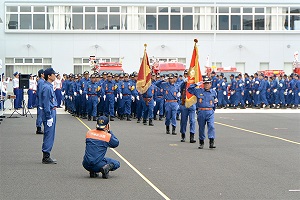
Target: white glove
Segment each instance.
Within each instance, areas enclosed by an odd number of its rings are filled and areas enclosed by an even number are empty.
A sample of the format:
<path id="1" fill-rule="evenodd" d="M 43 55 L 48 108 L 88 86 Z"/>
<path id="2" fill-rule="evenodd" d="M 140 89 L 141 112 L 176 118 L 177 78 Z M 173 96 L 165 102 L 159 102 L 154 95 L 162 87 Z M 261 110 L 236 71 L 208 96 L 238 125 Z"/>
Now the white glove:
<path id="1" fill-rule="evenodd" d="M 154 101 L 154 106 L 156 106 L 156 101 Z"/>
<path id="2" fill-rule="evenodd" d="M 222 86 L 225 86 L 225 82 L 224 83 L 223 81 Z"/>
<path id="3" fill-rule="evenodd" d="M 259 84 L 259 81 L 255 81 L 255 84 Z"/>
<path id="4" fill-rule="evenodd" d="M 216 99 L 218 98 L 214 99 L 214 102 L 215 104 L 218 103 L 218 99 Z"/>
<path id="5" fill-rule="evenodd" d="M 183 78 L 183 81 L 186 82 L 188 81 L 188 78 Z"/>
<path id="6" fill-rule="evenodd" d="M 179 91 L 177 94 L 177 97 L 180 97 L 181 95 L 181 93 Z"/>
<path id="7" fill-rule="evenodd" d="M 119 96 L 121 100 L 123 96 L 121 92 Z"/>
<path id="8" fill-rule="evenodd" d="M 72 96 L 69 96 L 69 98 L 72 102 Z"/>
<path id="9" fill-rule="evenodd" d="M 249 84 L 249 81 L 245 82 L 248 84 Z"/>
<path id="10" fill-rule="evenodd" d="M 258 91 L 256 91 L 256 93 L 258 96 L 260 92 Z"/>
<path id="11" fill-rule="evenodd" d="M 88 95 L 86 95 L 86 100 L 88 100 Z"/>
<path id="12" fill-rule="evenodd" d="M 104 102 L 106 98 L 106 95 L 103 96 Z"/>
<path id="13" fill-rule="evenodd" d="M 226 95 L 226 91 L 223 91 L 223 95 Z"/>
<path id="14" fill-rule="evenodd" d="M 117 102 L 117 97 L 115 97 L 115 102 Z"/>
<path id="15" fill-rule="evenodd" d="M 231 95 L 232 95 L 236 92 L 233 91 L 231 91 Z"/>
<path id="16" fill-rule="evenodd" d="M 63 95 L 66 93 L 63 91 L 60 93 Z"/>
<path id="17" fill-rule="evenodd" d="M 249 94 L 252 94 L 252 91 L 250 89 Z"/>
<path id="18" fill-rule="evenodd" d="M 119 98 L 119 94 L 117 94 L 117 98 Z"/>
<path id="19" fill-rule="evenodd" d="M 281 87 L 283 87 L 283 84 L 281 83 L 278 85 Z"/>
<path id="20" fill-rule="evenodd" d="M 140 100 L 139 96 L 137 96 L 136 99 L 139 100 Z"/>
<path id="21" fill-rule="evenodd" d="M 203 84 L 203 81 L 199 81 L 201 82 L 197 82 L 196 85 L 199 86 Z"/>
<path id="22" fill-rule="evenodd" d="M 274 89 L 273 92 L 276 93 L 277 91 L 277 89 Z"/>
<path id="23" fill-rule="evenodd" d="M 300 96 L 300 92 L 298 92 L 298 96 Z"/>
<path id="24" fill-rule="evenodd" d="M 47 126 L 50 127 L 52 126 L 53 122 L 53 118 L 52 118 L 48 120 L 47 121 Z"/>
<path id="25" fill-rule="evenodd" d="M 287 95 L 287 91 L 286 92 L 285 90 L 284 95 Z"/>
<path id="26" fill-rule="evenodd" d="M 65 95 L 65 99 L 68 99 L 68 95 Z"/>
<path id="27" fill-rule="evenodd" d="M 79 92 L 82 96 L 82 90 L 80 88 Z"/>
<path id="28" fill-rule="evenodd" d="M 133 96 L 131 96 L 132 101 L 134 102 L 135 101 L 135 97 Z"/>
<path id="29" fill-rule="evenodd" d="M 244 84 L 239 84 L 239 87 L 242 87 L 243 85 Z"/>
<path id="30" fill-rule="evenodd" d="M 216 90 L 216 88 L 213 88 L 213 90 Z"/>
<path id="31" fill-rule="evenodd" d="M 98 97 L 98 104 L 100 101 L 100 97 Z"/>
<path id="32" fill-rule="evenodd" d="M 289 94 L 293 93 L 292 92 L 292 90 L 289 90 Z"/>
<path id="33" fill-rule="evenodd" d="M 78 93 L 74 92 L 74 96 L 77 96 L 77 94 Z"/>

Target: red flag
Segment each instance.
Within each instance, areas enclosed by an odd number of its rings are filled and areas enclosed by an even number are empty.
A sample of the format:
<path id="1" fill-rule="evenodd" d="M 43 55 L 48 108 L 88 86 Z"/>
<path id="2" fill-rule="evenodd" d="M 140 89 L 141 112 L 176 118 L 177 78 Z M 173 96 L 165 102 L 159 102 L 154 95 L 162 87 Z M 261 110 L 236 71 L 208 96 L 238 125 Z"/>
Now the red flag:
<path id="1" fill-rule="evenodd" d="M 142 94 L 146 92 L 150 86 L 151 84 L 151 71 L 147 54 L 146 49 L 147 44 L 143 45 L 145 46 L 144 54 L 140 67 L 138 75 L 138 77 L 136 85 L 137 90 Z"/>
<path id="2" fill-rule="evenodd" d="M 186 85 L 186 89 L 192 84 L 195 84 L 201 81 L 202 81 L 202 76 L 199 63 L 198 49 L 196 45 L 198 41 L 197 39 L 194 39 L 195 45 L 194 43 L 194 48 L 192 57 L 189 70 L 188 73 L 188 80 Z M 186 96 L 185 106 L 188 108 L 190 107 L 197 102 L 197 98 L 186 90 Z"/>

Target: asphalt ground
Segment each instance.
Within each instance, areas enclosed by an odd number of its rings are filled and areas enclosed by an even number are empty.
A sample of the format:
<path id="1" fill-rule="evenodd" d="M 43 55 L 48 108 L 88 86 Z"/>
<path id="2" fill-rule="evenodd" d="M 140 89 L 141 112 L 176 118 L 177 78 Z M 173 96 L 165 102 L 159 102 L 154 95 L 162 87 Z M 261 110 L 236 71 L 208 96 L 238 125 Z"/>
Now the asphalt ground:
<path id="1" fill-rule="evenodd" d="M 119 169 L 110 173 L 110 179 L 99 178 L 91 179 L 81 164 L 85 146 L 85 134 L 88 128 L 95 128 L 95 122 L 79 119 L 67 114 L 58 114 L 55 143 L 51 155 L 59 161 L 57 165 L 45 165 L 41 163 L 42 155 L 41 148 L 43 135 L 35 135 L 35 118 L 22 116 L 18 118 L 5 118 L 0 127 L 0 170 L 1 188 L 0 199 L 240 199 L 300 199 L 300 112 L 290 113 L 248 113 L 220 113 L 218 110 L 215 116 L 216 140 L 217 149 L 209 150 L 207 139 L 203 150 L 198 150 L 198 143 L 193 144 L 180 142 L 180 134 L 175 136 L 165 134 L 164 121 L 154 121 L 154 127 L 137 124 L 135 120 L 130 122 L 117 120 L 111 123 L 111 129 L 120 141 L 120 146 L 115 149 L 117 151 L 108 150 L 107 156 L 119 160 L 122 165 Z M 60 108 L 59 113 L 65 113 Z M 179 125 L 176 130 L 179 134 Z"/>

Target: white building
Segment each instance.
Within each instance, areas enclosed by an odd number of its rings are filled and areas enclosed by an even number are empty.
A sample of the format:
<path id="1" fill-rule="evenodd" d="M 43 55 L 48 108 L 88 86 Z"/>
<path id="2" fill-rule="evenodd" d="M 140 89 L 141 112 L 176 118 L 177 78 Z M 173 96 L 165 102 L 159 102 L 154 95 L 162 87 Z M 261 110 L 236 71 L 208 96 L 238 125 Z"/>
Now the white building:
<path id="1" fill-rule="evenodd" d="M 223 1 L 219 0 L 174 0 L 170 1 L 164 0 L 126 0 L 97 1 L 93 0 L 82 1 L 74 0 L 50 0 L 46 1 L 30 0 L 0 0 L 0 16 L 2 20 L 0 24 L 0 57 L 3 61 L 3 69 L 7 76 L 11 76 L 15 70 L 24 73 L 36 73 L 38 69 L 51 66 L 57 71 L 62 73 L 79 72 L 89 69 L 88 58 L 93 55 L 105 61 L 122 61 L 125 72 L 138 71 L 140 60 L 143 55 L 144 43 L 148 45 L 147 50 L 149 58 L 157 58 L 161 60 L 175 60 L 186 63 L 188 68 L 190 62 L 195 38 L 199 40 L 200 65 L 202 69 L 206 63 L 206 56 L 210 56 L 209 65 L 228 67 L 233 66 L 237 67 L 239 71 L 253 73 L 258 70 L 271 69 L 283 69 L 288 73 L 292 72 L 293 53 L 300 49 L 300 0 L 271 0 L 263 2 L 259 0 L 240 1 L 236 0 Z"/>

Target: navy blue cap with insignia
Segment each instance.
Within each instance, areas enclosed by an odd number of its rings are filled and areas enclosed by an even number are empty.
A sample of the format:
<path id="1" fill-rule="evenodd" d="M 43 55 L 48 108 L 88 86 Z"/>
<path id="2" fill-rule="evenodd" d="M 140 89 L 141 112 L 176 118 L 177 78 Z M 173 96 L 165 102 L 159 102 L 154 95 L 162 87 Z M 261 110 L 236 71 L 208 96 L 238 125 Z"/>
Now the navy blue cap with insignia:
<path id="1" fill-rule="evenodd" d="M 104 116 L 101 116 L 97 118 L 97 122 L 96 127 L 98 129 L 104 129 L 105 127 L 109 122 L 109 121 L 108 117 Z"/>
<path id="2" fill-rule="evenodd" d="M 188 74 L 188 70 L 184 70 L 184 74 Z"/>
<path id="3" fill-rule="evenodd" d="M 211 83 L 211 79 L 207 76 L 206 75 L 203 79 L 203 82 L 206 83 Z"/>
<path id="4" fill-rule="evenodd" d="M 12 74 L 15 76 L 20 73 L 16 72 Z"/>
<path id="5" fill-rule="evenodd" d="M 112 77 L 112 73 L 108 72 L 110 73 L 107 73 L 107 75 L 108 77 Z M 104 75 L 104 74 L 103 73 L 103 75 Z"/>
<path id="6" fill-rule="evenodd" d="M 178 73 L 175 73 L 174 76 L 177 77 L 178 77 Z"/>
<path id="7" fill-rule="evenodd" d="M 106 71 L 101 74 L 103 75 L 108 75 L 108 73 Z"/>
<path id="8" fill-rule="evenodd" d="M 171 72 L 168 76 L 168 78 L 174 78 L 174 74 L 172 73 Z"/>
<path id="9" fill-rule="evenodd" d="M 231 74 L 230 77 L 234 77 L 234 74 Z"/>
<path id="10" fill-rule="evenodd" d="M 83 75 L 84 73 L 84 75 L 89 74 L 89 71 L 84 71 Z"/>
<path id="11" fill-rule="evenodd" d="M 38 75 L 40 78 L 41 74 L 43 74 L 45 72 L 43 71 L 45 70 L 41 69 L 38 71 Z"/>

